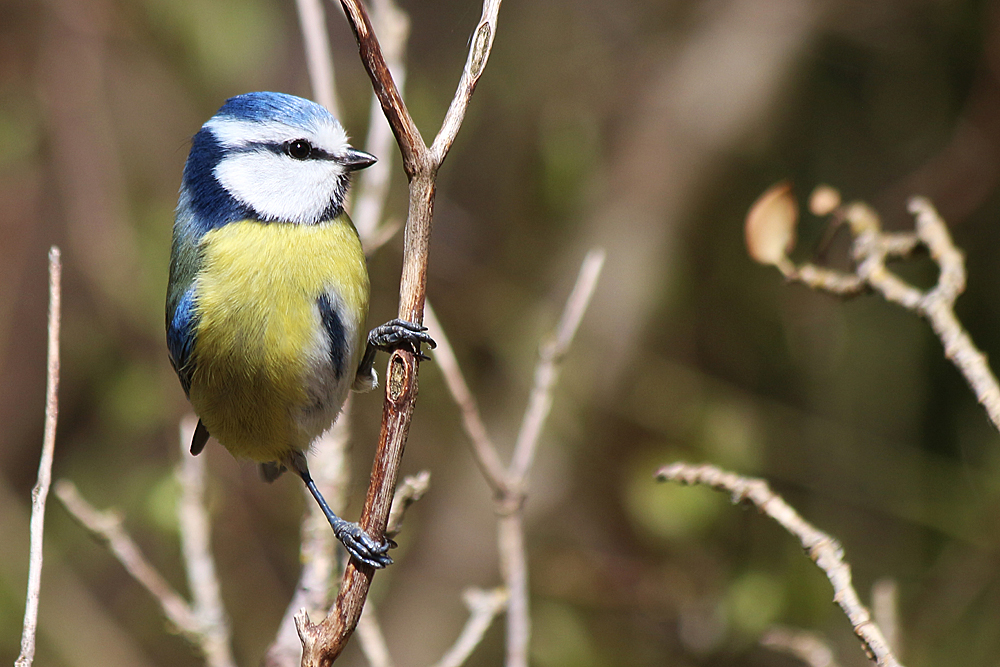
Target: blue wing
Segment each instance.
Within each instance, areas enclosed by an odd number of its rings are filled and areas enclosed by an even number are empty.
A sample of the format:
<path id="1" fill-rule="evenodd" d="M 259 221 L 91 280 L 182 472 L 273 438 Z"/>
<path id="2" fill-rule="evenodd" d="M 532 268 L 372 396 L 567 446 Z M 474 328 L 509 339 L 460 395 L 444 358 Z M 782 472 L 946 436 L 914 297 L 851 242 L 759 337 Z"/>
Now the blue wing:
<path id="1" fill-rule="evenodd" d="M 189 393 L 191 382 L 191 377 L 194 369 L 190 357 L 194 346 L 197 318 L 195 303 L 194 287 L 192 286 L 182 296 L 175 308 L 167 326 L 167 342 L 170 360 L 180 380 L 185 393 Z"/>

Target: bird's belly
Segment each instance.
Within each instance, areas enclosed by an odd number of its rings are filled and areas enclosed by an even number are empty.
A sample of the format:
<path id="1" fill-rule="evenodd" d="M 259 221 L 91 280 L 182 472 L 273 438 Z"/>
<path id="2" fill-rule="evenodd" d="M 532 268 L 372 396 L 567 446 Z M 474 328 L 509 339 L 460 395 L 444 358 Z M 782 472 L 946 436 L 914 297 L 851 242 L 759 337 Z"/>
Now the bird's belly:
<path id="1" fill-rule="evenodd" d="M 336 419 L 352 381 L 357 362 L 360 330 L 367 310 L 367 270 L 352 228 L 317 229 L 289 225 L 240 222 L 209 232 L 202 241 L 203 265 L 196 279 L 195 303 L 198 320 L 193 353 L 194 368 L 189 399 L 210 433 L 234 455 L 261 461 L 281 460 L 292 450 L 305 448 Z M 323 294 L 339 303 L 344 334 L 340 340 L 340 358 L 347 361 L 335 368 L 334 341 L 323 324 L 318 301 Z"/>

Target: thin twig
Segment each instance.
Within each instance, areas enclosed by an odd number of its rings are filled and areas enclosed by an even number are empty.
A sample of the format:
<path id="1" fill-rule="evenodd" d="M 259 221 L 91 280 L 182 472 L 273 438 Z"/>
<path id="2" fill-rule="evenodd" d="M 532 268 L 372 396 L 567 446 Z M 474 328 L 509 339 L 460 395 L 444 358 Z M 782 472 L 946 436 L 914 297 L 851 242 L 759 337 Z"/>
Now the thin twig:
<path id="1" fill-rule="evenodd" d="M 164 615 L 189 641 L 198 647 L 210 667 L 233 667 L 230 630 L 222 602 L 210 547 L 210 536 L 208 516 L 204 504 L 204 463 L 195 457 L 183 456 L 178 472 L 181 494 L 178 510 L 184 560 L 194 603 L 188 603 L 149 562 L 123 527 L 121 517 L 114 511 L 99 511 L 85 500 L 71 481 L 61 480 L 56 484 L 55 492 L 72 516 L 85 528 L 104 541 L 129 574 L 152 595 L 159 604 Z M 194 419 L 186 419 L 180 429 L 181 449 L 185 455 L 194 427 Z"/>
<path id="2" fill-rule="evenodd" d="M 430 149 L 435 163 L 440 166 L 449 152 L 464 119 L 469 102 L 487 63 L 492 47 L 497 28 L 497 21 L 501 0 L 484 0 L 481 17 L 472 37 L 466 63 L 455 95 L 447 111 L 441 127 Z"/>
<path id="3" fill-rule="evenodd" d="M 886 577 L 876 581 L 872 588 L 872 610 L 875 621 L 882 629 L 888 645 L 898 654 L 902 652 L 898 618 L 898 585 L 894 579 Z"/>
<path id="4" fill-rule="evenodd" d="M 211 549 L 210 523 L 205 503 L 205 457 L 196 457 L 189 454 L 188 449 L 197 421 L 192 415 L 181 421 L 179 438 L 181 459 L 177 474 L 181 489 L 178 505 L 179 530 L 186 571 L 192 598 L 192 611 L 199 625 L 198 642 L 210 667 L 235 667 L 231 649 L 231 633 L 221 596 L 219 582 Z"/>
<path id="5" fill-rule="evenodd" d="M 819 636 L 811 632 L 783 627 L 773 627 L 767 631 L 760 641 L 760 645 L 795 656 L 811 667 L 839 667 L 832 650 Z"/>
<path id="6" fill-rule="evenodd" d="M 407 510 L 426 493 L 430 484 L 430 472 L 425 470 L 414 475 L 405 477 L 403 481 L 396 490 L 392 503 L 386 530 L 386 534 L 392 537 L 400 532 Z"/>
<path id="7" fill-rule="evenodd" d="M 883 231 L 877 213 L 864 203 L 853 203 L 838 208 L 834 215 L 848 223 L 853 237 L 851 255 L 855 265 L 855 273 L 848 273 L 807 263 L 796 266 L 786 259 L 777 266 L 790 281 L 802 283 L 813 289 L 848 297 L 871 291 L 881 294 L 884 298 L 926 318 L 942 343 L 946 356 L 961 372 L 996 429 L 1000 430 L 1000 384 L 990 368 L 986 355 L 976 347 L 954 312 L 955 301 L 967 286 L 964 256 L 955 246 L 944 222 L 929 200 L 915 196 L 909 202 L 909 211 L 916 217 L 915 233 L 888 233 Z M 906 282 L 887 268 L 887 260 L 908 257 L 920 246 L 926 247 L 939 269 L 938 284 L 927 290 L 922 290 Z"/>
<path id="8" fill-rule="evenodd" d="M 676 463 L 660 468 L 656 476 L 661 481 L 672 481 L 690 485 L 701 484 L 730 493 L 734 503 L 747 501 L 798 538 L 810 557 L 826 575 L 834 588 L 834 601 L 841 607 L 870 658 L 880 667 L 901 667 L 879 627 L 873 620 L 869 611 L 861 602 L 852 582 L 850 566 L 844 559 L 843 548 L 835 539 L 813 527 L 779 496 L 772 491 L 764 480 L 739 476 L 710 465 L 693 465 L 685 463 Z"/>
<path id="9" fill-rule="evenodd" d="M 365 144 L 366 151 L 379 157 L 379 161 L 362 172 L 357 188 L 355 201 L 351 214 L 362 241 L 366 254 L 370 254 L 387 241 L 396 230 L 396 225 L 383 223 L 382 219 L 390 185 L 394 158 L 391 148 L 393 137 L 391 128 L 384 115 L 378 98 L 373 95 L 370 107 L 368 132 Z M 381 40 L 388 68 L 401 93 L 405 89 L 406 71 L 404 56 L 410 28 L 409 16 L 391 0 L 375 0 L 373 8 L 373 23 Z"/>
<path id="10" fill-rule="evenodd" d="M 523 529 L 523 507 L 527 486 L 527 477 L 532 465 L 540 435 L 551 409 L 553 389 L 558 378 L 560 364 L 570 346 L 595 289 L 605 258 L 603 248 L 589 250 L 583 261 L 574 286 L 568 298 L 554 336 L 540 347 L 539 360 L 534 373 L 534 383 L 506 476 L 509 486 L 498 502 L 498 543 L 502 570 L 509 597 L 507 614 L 506 667 L 527 667 L 530 635 L 530 620 L 528 572 Z"/>
<path id="11" fill-rule="evenodd" d="M 274 642 L 268 649 L 263 662 L 264 667 L 291 667 L 301 661 L 302 647 L 295 624 L 295 616 L 302 608 L 312 613 L 322 613 L 329 607 L 332 597 L 332 583 L 338 567 L 336 555 L 338 543 L 322 510 L 308 495 L 308 490 L 302 489 L 307 494 L 306 511 L 301 524 L 300 557 L 302 568 L 296 589 L 287 607 Z M 311 472 L 314 480 L 335 513 L 342 514 L 346 503 L 349 480 L 347 459 L 349 449 L 352 400 L 350 396 L 332 429 L 313 444 Z"/>
<path id="12" fill-rule="evenodd" d="M 339 105 L 337 101 L 334 70 L 322 0 L 296 0 L 297 12 L 299 16 L 312 92 L 316 101 L 325 107 L 336 117 L 340 117 Z"/>
<path id="13" fill-rule="evenodd" d="M 507 605 L 507 594 L 503 588 L 486 591 L 474 588 L 466 589 L 463 598 L 470 611 L 470 616 L 455 643 L 433 667 L 461 667 L 481 641 L 496 615 Z"/>
<path id="14" fill-rule="evenodd" d="M 553 387 L 558 378 L 558 366 L 570 345 L 592 296 L 605 259 L 604 249 L 597 248 L 589 251 L 582 263 L 575 286 L 568 299 L 553 339 L 541 346 L 539 363 L 536 368 L 534 384 L 516 443 L 508 475 L 513 484 L 522 485 L 533 460 L 541 430 L 551 408 Z"/>
<path id="15" fill-rule="evenodd" d="M 440 323 L 429 301 L 425 306 L 425 320 L 429 332 L 437 344 L 434 355 L 435 365 L 441 370 L 448 388 L 462 415 L 463 426 L 471 445 L 474 458 L 484 477 L 497 495 L 503 494 L 508 488 L 507 472 L 489 435 L 481 416 L 477 403 L 466 382 L 449 339 Z"/>
<path id="16" fill-rule="evenodd" d="M 360 646 L 371 667 L 395 667 L 373 605 L 368 601 L 363 610 L 356 629 Z"/>
<path id="17" fill-rule="evenodd" d="M 531 625 L 530 616 L 527 556 L 524 543 L 523 512 L 521 504 L 514 504 L 508 501 L 508 513 L 500 515 L 498 519 L 498 547 L 501 571 L 508 597 L 506 623 L 506 648 L 505 667 L 527 667 Z"/>
<path id="18" fill-rule="evenodd" d="M 82 497 L 73 483 L 67 480 L 60 480 L 55 487 L 56 494 L 70 513 L 82 526 L 107 543 L 112 552 L 133 578 L 147 590 L 159 604 L 163 613 L 171 623 L 193 643 L 198 643 L 200 626 L 194 612 L 188 604 L 153 567 L 146 559 L 130 536 L 123 530 L 121 517 L 115 512 L 97 510 Z"/>
<path id="19" fill-rule="evenodd" d="M 44 522 L 46 503 L 50 487 L 58 412 L 58 396 L 60 361 L 61 285 L 61 254 L 58 247 L 52 246 L 49 252 L 49 291 L 46 400 L 43 442 L 36 484 L 32 491 L 32 508 L 30 526 L 29 572 L 20 653 L 15 663 L 15 667 L 29 667 L 34 659 L 43 555 Z"/>

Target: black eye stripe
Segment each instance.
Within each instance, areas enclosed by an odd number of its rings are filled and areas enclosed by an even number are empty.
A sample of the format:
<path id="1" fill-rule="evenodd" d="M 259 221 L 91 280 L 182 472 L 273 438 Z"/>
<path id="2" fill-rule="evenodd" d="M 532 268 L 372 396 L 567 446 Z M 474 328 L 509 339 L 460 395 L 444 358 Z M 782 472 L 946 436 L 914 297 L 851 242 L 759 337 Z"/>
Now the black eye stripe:
<path id="1" fill-rule="evenodd" d="M 281 143 L 267 142 L 249 142 L 240 147 L 227 149 L 229 152 L 250 153 L 264 150 L 270 152 L 280 155 L 289 155 L 288 149 L 289 145 L 297 140 L 293 140 Z M 332 160 L 336 159 L 334 155 L 316 146 L 306 140 L 301 141 L 307 141 L 312 148 L 307 158 L 299 158 L 297 159 L 320 160 Z"/>

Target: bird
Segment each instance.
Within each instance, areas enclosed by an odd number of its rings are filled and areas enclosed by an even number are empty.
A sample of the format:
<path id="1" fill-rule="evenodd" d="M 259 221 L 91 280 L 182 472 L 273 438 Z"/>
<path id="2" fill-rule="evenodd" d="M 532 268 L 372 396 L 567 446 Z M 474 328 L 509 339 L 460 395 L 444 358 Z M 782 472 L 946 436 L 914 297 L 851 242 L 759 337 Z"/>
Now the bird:
<path id="1" fill-rule="evenodd" d="M 199 420 L 191 442 L 191 455 L 199 455 L 211 435 L 235 457 L 257 461 L 264 479 L 271 482 L 289 468 L 303 480 L 350 556 L 377 570 L 392 563 L 388 549 L 397 545 L 390 539 L 377 540 L 355 523 L 335 515 L 309 474 L 306 454 L 312 442 L 334 423 L 350 390 L 367 391 L 378 385 L 373 365 L 377 351 L 407 348 L 424 360 L 420 345 L 435 346 L 425 327 L 396 318 L 365 333 L 371 287 L 362 243 L 344 207 L 352 172 L 374 165 L 376 157 L 351 146 L 344 128 L 325 107 L 300 97 L 276 92 L 254 92 L 231 97 L 194 135 L 184 168 L 174 221 L 166 305 L 166 336 L 169 359 Z"/>

